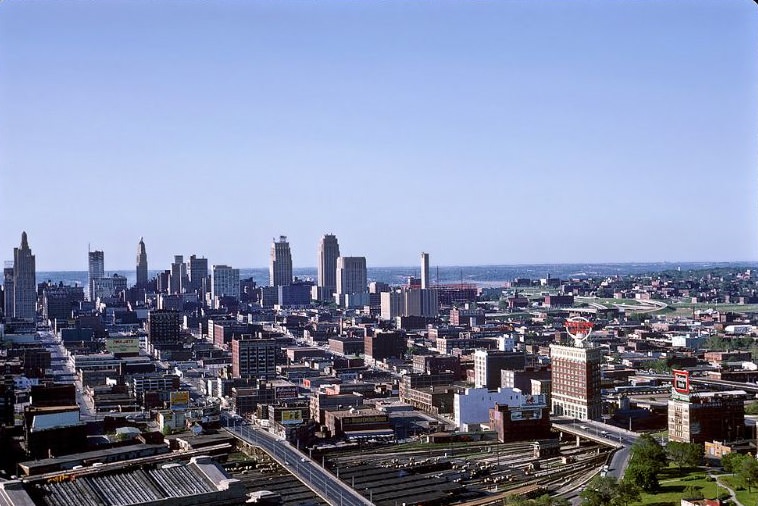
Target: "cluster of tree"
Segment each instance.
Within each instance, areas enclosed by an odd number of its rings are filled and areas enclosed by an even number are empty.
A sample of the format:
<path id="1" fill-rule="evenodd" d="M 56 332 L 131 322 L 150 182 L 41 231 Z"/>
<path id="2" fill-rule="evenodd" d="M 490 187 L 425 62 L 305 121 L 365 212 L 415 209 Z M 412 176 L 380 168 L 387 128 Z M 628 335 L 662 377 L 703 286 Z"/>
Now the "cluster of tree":
<path id="1" fill-rule="evenodd" d="M 619 481 L 614 477 L 597 475 L 591 480 L 580 494 L 583 506 L 627 506 L 640 500 L 640 492 L 638 487 L 631 483 L 626 479 Z"/>
<path id="2" fill-rule="evenodd" d="M 704 453 L 703 447 L 699 444 L 670 441 L 665 448 L 668 459 L 678 467 L 680 471 L 685 468 L 700 466 Z"/>
<path id="3" fill-rule="evenodd" d="M 667 466 L 668 461 L 666 452 L 657 440 L 652 436 L 648 434 L 642 434 L 633 445 L 631 449 L 631 457 L 626 471 L 625 478 L 630 483 L 647 492 L 651 492 L 655 491 L 659 488 L 658 475 L 662 469 Z"/>
<path id="4" fill-rule="evenodd" d="M 748 488 L 748 492 L 751 492 L 751 487 L 758 482 L 758 460 L 754 457 L 748 454 L 731 453 L 722 457 L 721 461 L 724 470 L 728 473 L 733 473 L 742 484 Z"/>
<path id="5" fill-rule="evenodd" d="M 507 506 L 570 506 L 571 504 L 569 500 L 561 497 L 551 497 L 547 493 L 536 498 L 529 498 L 513 496 L 505 499 L 504 504 Z"/>
<path id="6" fill-rule="evenodd" d="M 752 352 L 754 356 L 758 348 L 753 338 L 749 336 L 735 337 L 724 337 L 716 335 L 712 335 L 707 338 L 701 347 L 709 350 L 716 351 L 743 350 L 748 350 Z"/>

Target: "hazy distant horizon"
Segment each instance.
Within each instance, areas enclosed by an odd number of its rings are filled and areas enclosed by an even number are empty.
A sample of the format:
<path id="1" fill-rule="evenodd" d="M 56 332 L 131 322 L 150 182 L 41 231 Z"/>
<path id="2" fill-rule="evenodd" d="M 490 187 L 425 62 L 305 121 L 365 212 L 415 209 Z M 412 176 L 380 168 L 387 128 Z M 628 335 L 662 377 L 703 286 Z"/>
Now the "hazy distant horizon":
<path id="1" fill-rule="evenodd" d="M 658 261 L 584 262 L 550 262 L 528 263 L 467 264 L 439 265 L 432 263 L 429 265 L 432 270 L 436 268 L 444 269 L 467 268 L 506 267 L 512 268 L 544 266 L 640 266 L 665 265 L 707 265 L 729 265 L 738 266 L 743 265 L 758 264 L 758 259 L 754 260 L 706 260 Z M 420 265 L 368 265 L 367 269 L 420 269 Z M 87 268 L 73 269 L 38 269 L 37 272 L 87 272 Z M 135 270 L 137 265 L 127 268 L 105 269 L 105 273 L 118 273 Z M 242 270 L 269 270 L 268 266 L 249 267 L 251 266 L 241 267 L 231 265 L 231 267 Z M 293 270 L 317 270 L 317 265 L 312 266 L 293 266 Z M 149 272 L 158 272 L 170 270 L 170 263 L 163 269 L 154 269 L 148 260 Z M 185 263 L 189 260 L 189 256 L 185 256 Z M 213 264 L 209 261 L 209 270 Z"/>
<path id="2" fill-rule="evenodd" d="M 555 278 L 566 279 L 570 277 L 600 277 L 618 275 L 647 274 L 680 268 L 690 270 L 724 267 L 739 268 L 756 268 L 755 263 L 745 262 L 657 262 L 653 263 L 617 263 L 595 264 L 583 263 L 561 264 L 541 264 L 470 266 L 431 266 L 431 283 L 442 284 L 470 283 L 481 287 L 490 286 L 498 286 L 519 277 L 527 277 L 533 279 L 542 279 L 549 275 Z M 381 281 L 393 285 L 403 284 L 409 276 L 420 277 L 420 266 L 367 267 L 368 281 Z M 37 271 L 37 283 L 50 281 L 57 283 L 86 285 L 88 272 L 84 269 L 74 271 Z M 269 280 L 268 268 L 240 268 L 240 279 L 252 278 L 261 286 L 266 286 Z M 293 268 L 293 275 L 305 280 L 315 280 L 317 272 L 316 266 L 309 268 Z M 134 284 L 136 277 L 135 269 L 106 271 L 106 275 L 110 276 L 117 273 L 126 277 L 130 285 Z M 155 277 L 161 270 L 149 269 L 149 277 Z"/>

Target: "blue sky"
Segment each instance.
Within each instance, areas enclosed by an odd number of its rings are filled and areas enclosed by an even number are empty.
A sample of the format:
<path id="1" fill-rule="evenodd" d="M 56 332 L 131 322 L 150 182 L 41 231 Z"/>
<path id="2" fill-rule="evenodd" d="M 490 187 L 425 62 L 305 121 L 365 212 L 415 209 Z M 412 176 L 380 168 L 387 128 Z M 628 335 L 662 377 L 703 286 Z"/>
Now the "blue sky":
<path id="1" fill-rule="evenodd" d="M 206 256 L 211 262 L 251 268 L 267 265 L 271 238 L 288 235 L 296 267 L 315 266 L 319 236 L 334 232 L 345 255 L 366 256 L 369 266 L 415 265 L 420 251 L 429 251 L 433 265 L 513 264 L 546 262 L 717 261 L 758 259 L 758 33 L 758 7 L 750 0 L 320 1 L 184 0 L 75 1 L 5 0 L 0 5 L 0 258 L 9 260 L 25 229 L 40 270 L 85 269 L 87 244 L 105 251 L 107 271 L 133 267 L 138 239 L 144 235 L 151 269 L 168 268 L 174 254 Z"/>

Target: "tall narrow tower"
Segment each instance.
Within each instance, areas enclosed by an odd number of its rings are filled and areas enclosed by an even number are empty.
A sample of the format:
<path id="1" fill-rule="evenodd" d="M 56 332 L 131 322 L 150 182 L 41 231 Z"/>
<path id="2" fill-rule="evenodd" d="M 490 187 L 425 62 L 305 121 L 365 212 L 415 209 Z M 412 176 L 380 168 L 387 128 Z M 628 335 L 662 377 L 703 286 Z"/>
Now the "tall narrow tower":
<path id="1" fill-rule="evenodd" d="M 430 276 L 429 267 L 429 254 L 422 251 L 421 256 L 421 289 L 429 289 L 429 274 Z"/>
<path id="2" fill-rule="evenodd" d="M 14 317 L 29 320 L 36 320 L 36 304 L 37 300 L 36 279 L 36 265 L 35 258 L 28 244 L 27 235 L 25 230 L 22 235 L 20 248 L 14 248 L 13 283 Z"/>
<path id="3" fill-rule="evenodd" d="M 327 234 L 322 237 L 319 247 L 319 258 L 317 278 L 317 286 L 323 288 L 329 289 L 333 292 L 337 287 L 336 275 L 337 259 L 340 255 L 340 251 L 338 242 L 336 236 L 331 234 Z"/>
<path id="4" fill-rule="evenodd" d="M 148 265 L 145 244 L 142 236 L 138 245 L 138 250 L 136 260 L 136 288 L 146 288 L 148 281 Z"/>
<path id="5" fill-rule="evenodd" d="M 270 282 L 271 286 L 287 286 L 292 284 L 293 277 L 292 260 L 290 247 L 286 236 L 280 236 L 279 241 L 273 241 L 271 249 L 270 272 Z"/>
<path id="6" fill-rule="evenodd" d="M 94 301 L 95 297 L 95 286 L 96 282 L 104 278 L 104 251 L 88 251 L 88 300 Z"/>

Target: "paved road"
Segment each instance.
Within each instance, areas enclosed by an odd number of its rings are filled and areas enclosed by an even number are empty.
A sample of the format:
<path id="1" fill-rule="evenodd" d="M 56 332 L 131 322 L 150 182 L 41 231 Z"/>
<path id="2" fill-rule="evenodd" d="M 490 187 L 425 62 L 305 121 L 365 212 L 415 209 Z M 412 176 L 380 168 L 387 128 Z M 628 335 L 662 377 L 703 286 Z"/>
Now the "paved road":
<path id="1" fill-rule="evenodd" d="M 589 437 L 596 438 L 600 440 L 607 440 L 609 444 L 618 448 L 613 454 L 608 466 L 607 475 L 620 480 L 628 464 L 631 446 L 639 436 L 639 434 L 623 429 L 596 421 L 577 421 L 563 417 L 555 417 L 552 421 L 558 428 L 562 425 L 571 427 L 572 431 L 583 433 Z M 593 474 L 588 474 L 584 480 L 580 480 L 573 484 L 574 490 L 562 496 L 570 501 L 573 506 L 581 505 L 580 493 L 587 481 L 592 478 Z"/>
<path id="2" fill-rule="evenodd" d="M 246 441 L 261 448 L 279 463 L 333 506 L 368 506 L 372 503 L 342 482 L 329 472 L 294 448 L 285 441 L 277 438 L 265 430 L 247 425 L 232 425 L 233 420 L 224 416 L 223 420 L 230 424 L 225 427 L 228 431 Z"/>

